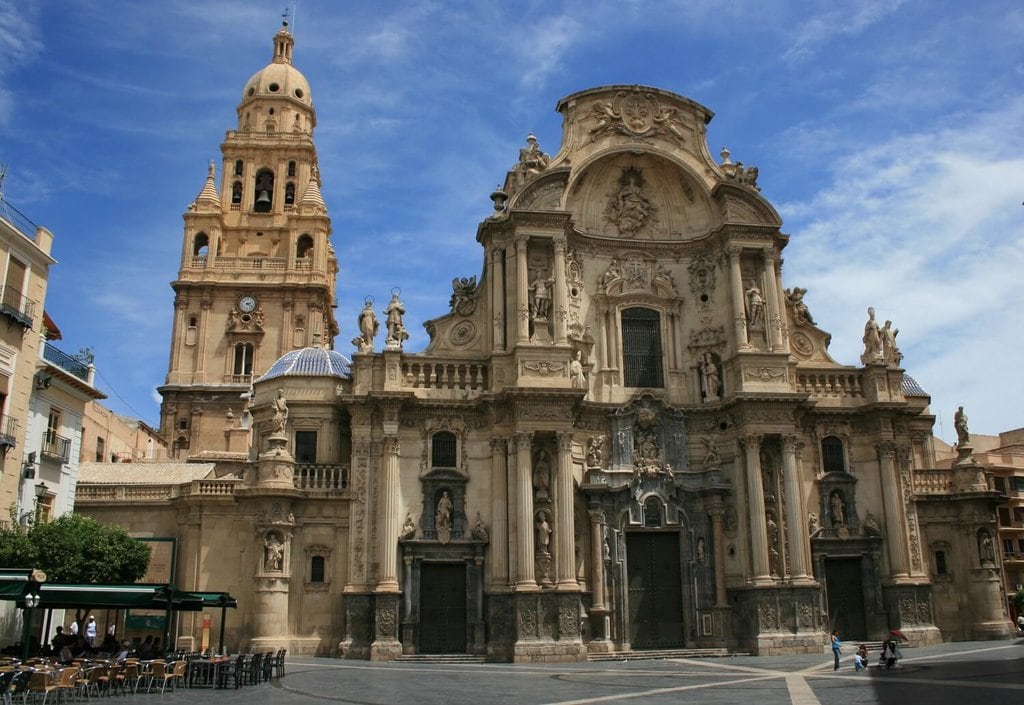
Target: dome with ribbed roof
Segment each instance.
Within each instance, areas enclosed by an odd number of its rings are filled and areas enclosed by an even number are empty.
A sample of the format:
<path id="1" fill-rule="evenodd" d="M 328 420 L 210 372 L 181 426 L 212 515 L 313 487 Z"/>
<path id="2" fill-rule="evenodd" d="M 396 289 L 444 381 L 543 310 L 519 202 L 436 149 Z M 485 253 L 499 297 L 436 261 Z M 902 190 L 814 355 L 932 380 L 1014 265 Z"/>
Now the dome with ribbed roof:
<path id="1" fill-rule="evenodd" d="M 286 353 L 272 365 L 268 372 L 255 381 L 261 382 L 285 376 L 325 376 L 351 379 L 351 361 L 335 350 L 330 350 L 320 347 L 307 347 Z"/>

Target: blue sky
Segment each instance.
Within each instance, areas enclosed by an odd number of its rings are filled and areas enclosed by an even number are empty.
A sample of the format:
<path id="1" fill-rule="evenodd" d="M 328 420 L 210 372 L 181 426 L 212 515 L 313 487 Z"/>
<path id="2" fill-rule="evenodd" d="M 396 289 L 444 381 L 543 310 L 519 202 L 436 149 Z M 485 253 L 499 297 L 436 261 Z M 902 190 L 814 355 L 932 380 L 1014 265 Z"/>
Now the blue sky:
<path id="1" fill-rule="evenodd" d="M 712 154 L 728 145 L 733 159 L 759 166 L 761 191 L 780 211 L 791 240 L 784 253 L 784 285 L 805 287 L 812 315 L 833 336 L 830 352 L 840 363 L 857 365 L 867 306 L 897 326 L 906 369 L 932 394 L 937 436 L 953 441 L 952 414 L 963 403 L 975 434 L 1024 427 L 1020 363 L 1024 326 L 1021 283 L 1024 264 L 1024 5 L 1015 0 L 870 2 L 665 1 L 415 2 L 344 3 L 301 0 L 294 18 L 294 64 L 309 78 L 319 119 L 315 138 L 339 262 L 339 350 L 349 355 L 358 312 L 365 295 L 385 302 L 393 285 L 401 288 L 412 338 L 406 348 L 419 351 L 428 341 L 420 322 L 446 313 L 452 278 L 480 274 L 483 255 L 475 241 L 476 225 L 492 211 L 488 196 L 512 165 L 529 130 L 552 155 L 561 136 L 557 99 L 582 89 L 616 83 L 653 85 L 692 98 L 717 113 L 708 129 Z M 284 3 L 255 0 L 171 0 L 161 3 L 108 0 L 0 0 L 0 161 L 7 163 L 6 199 L 56 235 L 47 309 L 63 332 L 62 350 L 94 347 L 100 385 L 114 411 L 158 422 L 157 387 L 167 373 L 173 281 L 181 253 L 182 213 L 204 184 L 208 160 L 215 159 L 247 79 L 268 62 Z"/>

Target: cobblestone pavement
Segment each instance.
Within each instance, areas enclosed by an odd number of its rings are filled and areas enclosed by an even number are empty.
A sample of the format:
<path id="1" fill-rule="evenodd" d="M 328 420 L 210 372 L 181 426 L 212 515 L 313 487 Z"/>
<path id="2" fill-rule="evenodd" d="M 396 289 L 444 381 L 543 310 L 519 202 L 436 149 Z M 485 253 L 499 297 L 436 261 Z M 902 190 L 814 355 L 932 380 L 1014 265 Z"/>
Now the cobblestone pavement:
<path id="1" fill-rule="evenodd" d="M 346 705 L 583 705 L 620 702 L 641 705 L 680 703 L 764 705 L 909 705 L 919 703 L 930 705 L 1020 705 L 1024 695 L 1024 641 L 969 642 L 905 649 L 900 669 L 888 671 L 873 667 L 862 673 L 853 672 L 851 643 L 844 650 L 842 670 L 833 673 L 831 652 L 815 656 L 751 657 L 651 660 L 550 665 L 379 663 L 312 658 L 289 658 L 286 676 L 274 682 L 233 690 L 180 689 L 172 694 L 136 695 L 134 700 L 159 699 L 161 703 L 184 705 L 217 703 L 225 705 L 297 705 L 301 703 L 335 703 Z"/>

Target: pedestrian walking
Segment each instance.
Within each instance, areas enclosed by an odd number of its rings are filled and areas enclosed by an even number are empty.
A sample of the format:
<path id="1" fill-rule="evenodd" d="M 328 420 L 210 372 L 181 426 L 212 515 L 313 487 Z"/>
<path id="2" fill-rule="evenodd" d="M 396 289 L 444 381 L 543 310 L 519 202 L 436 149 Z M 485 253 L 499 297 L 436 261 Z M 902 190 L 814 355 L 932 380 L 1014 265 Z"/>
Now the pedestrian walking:
<path id="1" fill-rule="evenodd" d="M 94 616 L 90 615 L 88 618 L 85 628 L 85 634 L 86 640 L 90 647 L 95 647 L 97 634 L 97 624 Z"/>
<path id="2" fill-rule="evenodd" d="M 840 667 L 840 660 L 841 648 L 838 631 L 833 631 L 831 639 L 832 639 L 831 646 L 834 657 L 834 671 L 838 671 Z"/>

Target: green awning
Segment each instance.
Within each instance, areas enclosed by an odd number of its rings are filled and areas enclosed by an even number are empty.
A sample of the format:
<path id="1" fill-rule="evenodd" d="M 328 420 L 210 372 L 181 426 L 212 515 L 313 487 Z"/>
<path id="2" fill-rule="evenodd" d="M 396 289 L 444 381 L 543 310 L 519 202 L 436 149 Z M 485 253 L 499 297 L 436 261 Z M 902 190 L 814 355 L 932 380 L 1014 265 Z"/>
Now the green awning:
<path id="1" fill-rule="evenodd" d="M 40 596 L 39 609 L 53 609 L 86 607 L 96 609 L 142 609 L 184 611 L 198 611 L 216 608 L 237 608 L 237 600 L 225 592 L 194 592 L 179 590 L 167 584 L 120 584 L 110 585 L 86 584 L 32 583 L 33 570 L 0 569 L 0 601 L 21 601 L 31 585 Z"/>

